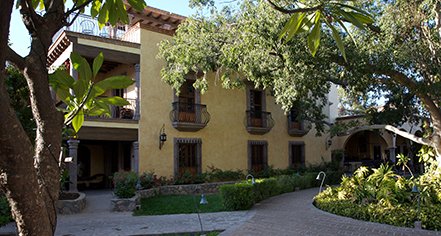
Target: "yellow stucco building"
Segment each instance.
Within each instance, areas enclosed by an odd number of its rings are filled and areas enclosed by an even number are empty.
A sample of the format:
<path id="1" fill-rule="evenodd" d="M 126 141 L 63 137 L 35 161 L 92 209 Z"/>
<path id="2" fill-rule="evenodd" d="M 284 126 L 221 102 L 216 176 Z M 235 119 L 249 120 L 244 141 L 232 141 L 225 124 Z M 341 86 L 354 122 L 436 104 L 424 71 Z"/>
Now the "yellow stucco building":
<path id="1" fill-rule="evenodd" d="M 179 96 L 169 85 L 161 81 L 160 71 L 167 63 L 155 58 L 158 53 L 158 43 L 165 39 L 172 40 L 172 36 L 184 17 L 147 6 L 141 14 L 128 7 L 128 11 L 131 21 L 131 25 L 106 26 L 100 30 L 96 21 L 86 16 L 78 18 L 75 24 L 60 31 L 54 38 L 54 42 L 49 51 L 48 65 L 55 67 L 64 64 L 74 78 L 78 78 L 78 73 L 71 67 L 69 57 L 71 52 L 75 52 L 86 58 L 90 62 L 102 51 L 104 56 L 104 63 L 95 81 L 99 81 L 114 75 L 125 75 L 135 80 L 135 84 L 125 89 L 108 91 L 102 96 L 120 96 L 128 100 L 131 104 L 124 107 L 111 107 L 112 117 L 86 117 L 83 125 L 76 138 L 68 139 L 69 153 L 74 159 L 70 164 L 71 182 L 71 190 L 99 183 L 101 187 L 110 187 L 108 176 L 121 169 L 133 170 L 139 173 L 152 172 L 169 178 L 179 172 L 189 171 L 194 174 L 205 172 L 211 167 L 227 170 L 245 169 L 259 171 L 269 166 L 276 168 L 285 168 L 291 165 L 309 165 L 331 160 L 331 150 L 343 148 L 347 143 L 341 138 L 333 138 L 328 135 L 317 137 L 314 129 L 308 130 L 303 122 L 296 121 L 296 113 L 285 114 L 268 89 L 257 88 L 245 80 L 245 90 L 232 90 L 224 89 L 215 78 L 215 74 L 209 74 L 210 90 L 203 95 L 191 85 L 196 76 L 189 74 Z M 328 96 L 330 104 L 323 109 L 329 118 L 327 122 L 334 123 L 337 116 L 337 93 L 334 87 Z M 382 147 L 390 147 L 390 144 L 381 144 Z M 167 139 L 161 142 L 161 138 Z"/>

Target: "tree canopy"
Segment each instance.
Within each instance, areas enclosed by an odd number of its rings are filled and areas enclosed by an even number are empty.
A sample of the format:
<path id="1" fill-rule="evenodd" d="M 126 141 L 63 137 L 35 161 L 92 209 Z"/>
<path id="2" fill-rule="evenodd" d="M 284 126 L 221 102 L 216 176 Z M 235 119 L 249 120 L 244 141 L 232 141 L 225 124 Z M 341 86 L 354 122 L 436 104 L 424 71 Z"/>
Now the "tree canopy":
<path id="1" fill-rule="evenodd" d="M 428 138 L 422 139 L 409 134 L 399 133 L 416 142 L 431 146 L 440 152 L 441 113 L 439 109 L 440 85 L 439 81 L 440 25 L 440 2 L 433 0 L 405 0 L 385 1 L 379 0 L 357 1 L 335 1 L 347 3 L 351 7 L 343 7 L 347 12 L 353 7 L 363 9 L 373 17 L 374 23 L 365 22 L 365 27 L 352 27 L 346 32 L 341 26 L 339 33 L 345 48 L 346 60 L 335 37 L 335 31 L 328 24 L 339 25 L 335 18 L 328 18 L 326 22 L 322 22 L 320 43 L 314 57 L 309 53 L 310 47 L 306 39 L 308 32 L 293 34 L 291 40 L 287 41 L 286 34 L 280 39 L 280 34 L 291 18 L 289 15 L 273 8 L 264 0 L 243 0 L 238 9 L 223 9 L 206 18 L 196 15 L 189 18 L 179 28 L 173 42 L 165 41 L 161 43 L 159 57 L 167 60 L 168 66 L 162 70 L 163 80 L 177 88 L 184 82 L 183 75 L 192 70 L 203 75 L 194 85 L 206 91 L 210 85 L 205 75 L 210 71 L 216 72 L 216 79 L 221 81 L 224 88 L 243 88 L 242 79 L 250 80 L 258 86 L 270 87 L 277 101 L 287 110 L 291 107 L 294 101 L 302 101 L 301 114 L 306 118 L 320 120 L 324 118 L 323 107 L 327 102 L 327 96 L 331 83 L 337 84 L 348 90 L 356 92 L 364 96 L 370 92 L 387 94 L 390 110 L 399 111 L 398 114 L 413 112 L 390 124 L 397 124 L 413 119 L 430 118 L 433 129 L 432 135 Z M 299 1 L 281 1 L 271 1 L 278 6 L 296 5 Z M 396 101 L 401 94 L 406 98 L 406 108 Z M 302 5 L 316 1 L 301 1 Z"/>

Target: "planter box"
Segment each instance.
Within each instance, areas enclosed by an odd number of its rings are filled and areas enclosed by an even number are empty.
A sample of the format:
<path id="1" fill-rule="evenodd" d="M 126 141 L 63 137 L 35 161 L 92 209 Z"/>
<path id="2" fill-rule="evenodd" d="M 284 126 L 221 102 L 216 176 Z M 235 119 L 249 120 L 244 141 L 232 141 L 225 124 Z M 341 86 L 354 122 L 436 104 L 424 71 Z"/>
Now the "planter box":
<path id="1" fill-rule="evenodd" d="M 111 198 L 110 207 L 111 212 L 121 212 L 132 211 L 136 209 L 136 207 L 138 199 L 138 195 L 136 194 L 134 197 L 130 198 L 119 198 L 116 197 L 112 199 Z"/>
<path id="2" fill-rule="evenodd" d="M 77 214 L 81 212 L 86 206 L 86 196 L 84 193 L 78 192 L 79 196 L 77 199 L 71 200 L 58 200 L 57 206 L 58 214 Z"/>

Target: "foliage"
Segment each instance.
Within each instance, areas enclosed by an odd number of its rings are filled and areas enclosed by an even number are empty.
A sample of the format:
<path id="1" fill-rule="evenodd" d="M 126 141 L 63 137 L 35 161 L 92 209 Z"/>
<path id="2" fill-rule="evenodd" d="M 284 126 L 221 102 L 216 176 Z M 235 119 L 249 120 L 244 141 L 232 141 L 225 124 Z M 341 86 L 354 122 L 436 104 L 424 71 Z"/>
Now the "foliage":
<path id="1" fill-rule="evenodd" d="M 206 180 L 206 173 L 193 175 L 190 172 L 186 171 L 186 172 L 182 174 L 178 173 L 174 175 L 176 176 L 172 179 L 171 184 L 174 185 L 193 184 L 197 184 L 204 183 Z"/>
<path id="2" fill-rule="evenodd" d="M 104 114 L 111 116 L 109 105 L 119 106 L 130 105 L 130 103 L 119 96 L 98 98 L 108 89 L 121 89 L 132 85 L 135 81 L 126 76 L 119 75 L 110 77 L 98 82 L 95 79 L 104 60 L 102 52 L 94 59 L 92 70 L 86 59 L 74 52 L 72 52 L 70 57 L 74 68 L 79 72 L 79 78 L 75 81 L 73 77 L 63 70 L 57 70 L 49 76 L 51 86 L 61 100 L 67 105 L 67 109 L 59 109 L 65 112 L 65 125 L 71 124 L 76 132 L 81 128 L 84 120 L 84 115 L 97 116 Z M 70 94 L 72 90 L 75 94 Z"/>
<path id="3" fill-rule="evenodd" d="M 253 187 L 251 183 L 245 182 L 241 182 L 233 185 L 222 185 L 219 189 L 221 196 L 223 204 L 227 210 L 246 210 L 250 209 L 254 204 L 254 196 Z"/>
<path id="4" fill-rule="evenodd" d="M 116 172 L 111 176 L 113 185 L 114 185 L 114 194 L 120 198 L 130 198 L 134 196 L 136 189 L 136 185 L 138 181 L 138 176 L 136 172 L 132 171 L 127 171 L 121 170 L 118 172 Z"/>
<path id="5" fill-rule="evenodd" d="M 164 186 L 172 184 L 172 180 L 167 180 L 166 177 L 162 176 L 161 175 L 158 179 L 157 175 L 154 174 L 154 172 L 151 172 L 147 173 L 143 173 L 139 178 L 140 183 L 143 189 L 148 189 L 156 187 Z"/>
<path id="6" fill-rule="evenodd" d="M 208 167 L 210 171 L 207 172 L 207 180 L 210 182 L 232 181 L 235 180 L 244 179 L 245 175 L 244 177 L 243 171 L 238 169 L 239 170 L 233 171 L 235 170 L 228 170 L 224 171 L 220 169 L 215 167 L 212 165 L 213 166 L 208 166 Z"/>
<path id="7" fill-rule="evenodd" d="M 196 211 L 193 198 L 193 195 L 188 195 L 157 195 L 153 197 L 145 198 L 141 198 L 141 209 L 134 211 L 134 216 L 147 215 L 157 215 L 178 214 L 182 214 L 195 213 Z M 221 198 L 220 194 L 208 194 L 210 195 L 205 195 L 208 202 L 208 204 L 199 204 L 200 199 L 200 195 L 195 195 L 195 199 L 198 206 L 198 210 L 202 213 L 216 212 L 225 211 L 225 208 L 223 207 Z"/>
<path id="8" fill-rule="evenodd" d="M 20 121 L 24 129 L 28 135 L 30 140 L 35 140 L 35 133 L 36 125 L 32 114 L 32 110 L 30 104 L 29 89 L 27 86 L 26 80 L 22 74 L 18 70 L 13 67 L 9 65 L 6 69 L 6 74 L 4 82 L 5 82 L 6 88 L 10 98 L 10 103 Z"/>
<path id="9" fill-rule="evenodd" d="M 0 227 L 5 225 L 13 221 L 12 215 L 10 210 L 11 210 L 10 206 L 5 196 L 0 196 Z"/>
<path id="10" fill-rule="evenodd" d="M 68 183 L 72 183 L 69 179 L 69 171 L 70 170 L 66 169 L 62 171 L 60 178 L 60 193 L 62 193 L 65 189 L 65 184 Z"/>
<path id="11" fill-rule="evenodd" d="M 233 185 L 223 185 L 219 188 L 223 201 L 227 210 L 246 210 L 251 208 L 256 203 L 273 196 L 283 193 L 291 192 L 297 189 L 305 189 L 320 186 L 320 182 L 316 180 L 317 173 L 309 173 L 304 176 L 298 175 L 285 175 L 275 178 L 257 179 L 255 184 L 253 184 L 249 181 L 240 182 Z M 329 184 L 336 184 L 339 178 L 335 178 L 335 176 L 342 176 L 343 172 L 328 172 L 327 174 L 331 176 L 331 178 L 326 179 Z"/>

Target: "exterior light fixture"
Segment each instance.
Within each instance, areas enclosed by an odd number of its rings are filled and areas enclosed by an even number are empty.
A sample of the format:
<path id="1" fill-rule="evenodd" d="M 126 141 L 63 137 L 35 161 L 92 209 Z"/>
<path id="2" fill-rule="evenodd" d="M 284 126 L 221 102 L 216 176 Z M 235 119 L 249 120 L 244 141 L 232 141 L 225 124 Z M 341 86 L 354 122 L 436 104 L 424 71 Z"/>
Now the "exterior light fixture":
<path id="1" fill-rule="evenodd" d="M 252 179 L 252 184 L 255 184 L 256 183 L 254 177 L 250 174 L 249 173 L 246 177 L 246 181 L 248 181 L 248 177 L 251 177 Z"/>
<path id="2" fill-rule="evenodd" d="M 159 138 L 159 149 L 161 149 L 164 144 L 164 142 L 165 142 L 167 138 L 166 139 L 165 128 L 165 124 L 163 124 L 162 128 L 160 130 L 159 135 L 160 133 Z"/>
<path id="3" fill-rule="evenodd" d="M 321 171 L 320 171 L 316 178 L 316 180 L 320 180 L 320 174 L 323 174 L 324 175 L 321 183 L 319 192 L 320 194 L 322 190 L 322 186 L 326 177 L 326 176 L 325 172 Z"/>
<path id="4" fill-rule="evenodd" d="M 418 219 L 414 224 L 415 229 L 422 229 L 422 227 L 420 219 L 420 198 L 421 194 L 419 190 L 418 189 L 418 185 L 416 184 L 414 184 L 414 186 L 411 192 L 412 193 L 418 193 L 418 212 L 417 219 Z"/>
<path id="5" fill-rule="evenodd" d="M 332 144 L 332 140 L 330 138 L 329 140 L 327 140 L 326 145 L 326 149 L 327 151 Z"/>
<path id="6" fill-rule="evenodd" d="M 195 197 L 194 193 L 198 190 L 202 191 L 201 200 L 199 204 L 208 204 L 208 200 L 207 202 L 206 198 L 204 194 L 204 191 L 200 188 L 195 188 L 193 191 L 193 197 L 195 206 L 198 216 L 199 221 L 201 228 L 201 234 L 203 234 L 203 228 L 199 212 L 196 202 Z"/>

